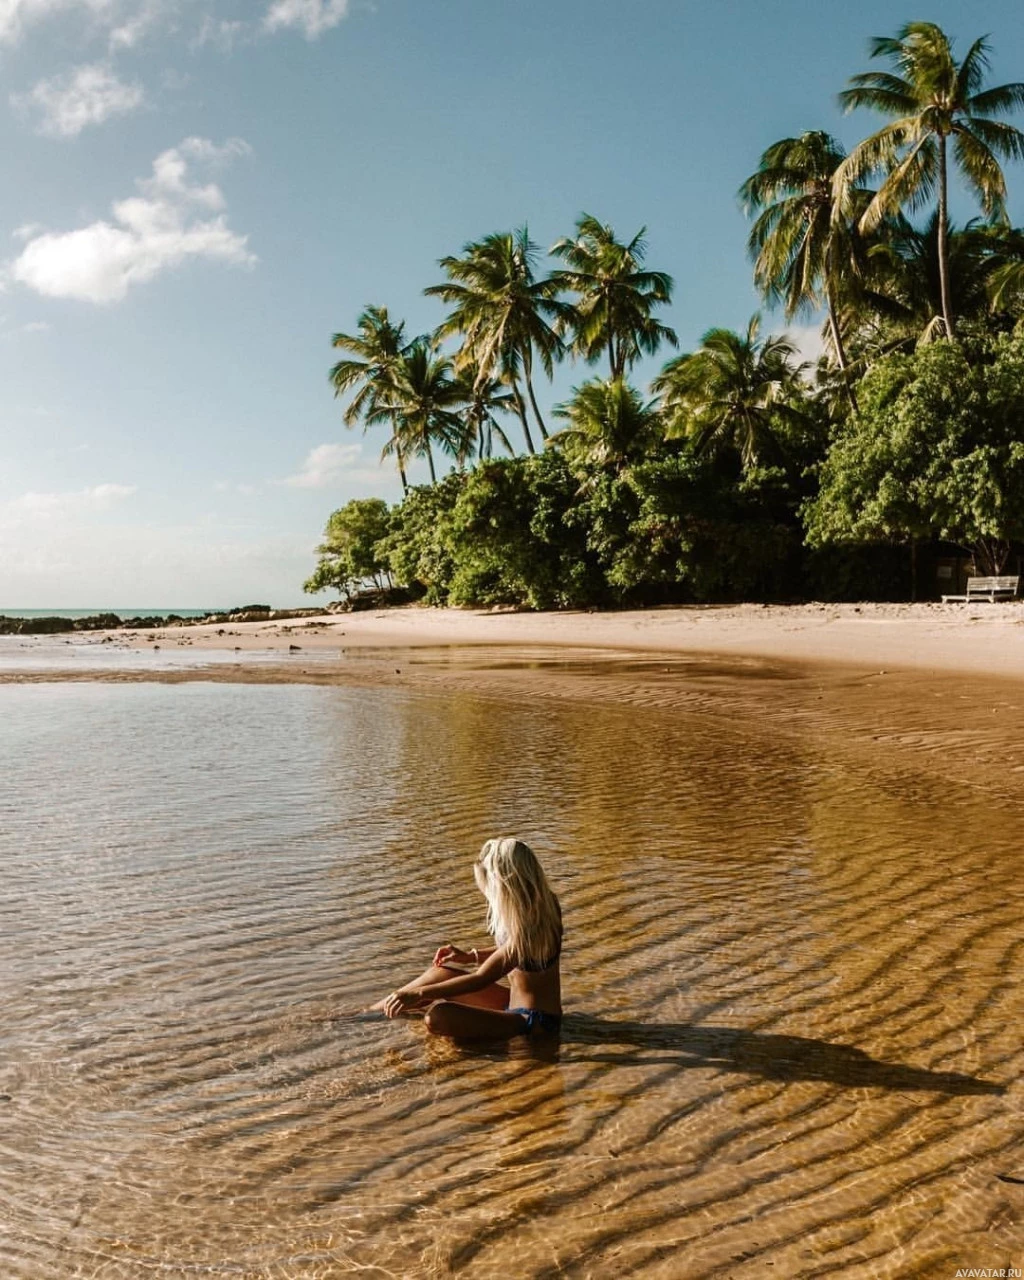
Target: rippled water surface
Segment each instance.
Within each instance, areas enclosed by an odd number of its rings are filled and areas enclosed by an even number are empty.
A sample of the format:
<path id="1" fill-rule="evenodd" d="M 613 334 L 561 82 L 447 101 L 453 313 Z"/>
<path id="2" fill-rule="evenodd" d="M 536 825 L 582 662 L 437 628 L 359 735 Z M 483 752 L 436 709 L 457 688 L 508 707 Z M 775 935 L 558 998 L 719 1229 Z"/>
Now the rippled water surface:
<path id="1" fill-rule="evenodd" d="M 879 691 L 725 671 L 694 701 L 652 696 L 644 706 L 530 694 L 529 672 L 505 691 L 216 684 L 16 684 L 0 687 L 0 962 L 4 999 L 0 1064 L 0 1272 L 3 1277 L 621 1277 L 952 1277 L 959 1266 L 1024 1266 L 1022 818 L 1019 692 L 960 700 L 920 688 L 902 703 Z M 424 965 L 440 941 L 486 942 L 469 863 L 484 837 L 514 831 L 535 843 L 562 898 L 568 930 L 564 966 L 567 1018 L 560 1046 L 466 1051 L 425 1038 L 418 1022 L 389 1023 L 358 1011 Z M 696 688 L 700 669 L 665 666 L 664 690 Z"/>

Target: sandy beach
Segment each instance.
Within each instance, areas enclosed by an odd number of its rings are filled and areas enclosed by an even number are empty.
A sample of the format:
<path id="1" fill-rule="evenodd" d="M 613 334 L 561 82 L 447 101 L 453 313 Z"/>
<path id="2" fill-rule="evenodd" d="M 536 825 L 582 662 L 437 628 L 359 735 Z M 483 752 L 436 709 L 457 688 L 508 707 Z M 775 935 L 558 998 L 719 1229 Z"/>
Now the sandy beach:
<path id="1" fill-rule="evenodd" d="M 412 607 L 289 620 L 96 633 L 75 643 L 116 643 L 138 648 L 177 646 L 205 650 L 275 651 L 294 659 L 306 654 L 327 658 L 343 651 L 451 646 L 571 647 L 577 649 L 757 657 L 779 661 L 823 663 L 867 669 L 905 669 L 1024 679 L 1024 601 L 1010 604 L 838 604 L 698 606 L 609 613 L 570 612 L 545 614 Z"/>

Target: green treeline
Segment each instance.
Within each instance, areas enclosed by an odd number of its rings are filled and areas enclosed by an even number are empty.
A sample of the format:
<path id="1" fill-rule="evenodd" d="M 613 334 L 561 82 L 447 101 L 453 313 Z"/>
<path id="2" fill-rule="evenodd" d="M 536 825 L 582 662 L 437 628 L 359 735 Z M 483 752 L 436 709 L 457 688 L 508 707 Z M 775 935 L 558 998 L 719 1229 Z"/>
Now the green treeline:
<path id="1" fill-rule="evenodd" d="M 645 392 L 630 382 L 636 362 L 679 344 L 663 317 L 674 291 L 671 276 L 649 267 L 643 229 L 627 242 L 589 213 L 551 247 L 547 265 L 524 229 L 485 236 L 440 261 L 445 280 L 425 290 L 448 308 L 436 332 L 411 337 L 383 306 L 366 307 L 354 333 L 336 333 L 331 381 L 349 426 L 382 426 L 404 489 L 401 504 L 356 499 L 331 515 L 308 591 L 401 586 L 436 603 L 521 604 L 537 607 L 723 600 L 906 596 L 912 590 L 909 549 L 949 544 L 969 554 L 981 574 L 1017 567 L 1024 534 L 1024 232 L 1009 221 L 1002 161 L 1024 158 L 1024 134 L 1005 119 L 1024 104 L 1024 83 L 987 85 L 989 44 L 978 38 L 959 59 L 947 34 L 931 23 L 909 23 L 894 36 L 871 41 L 872 69 L 854 76 L 839 97 L 844 109 L 874 112 L 881 125 L 848 153 L 826 132 L 812 131 L 770 145 L 738 193 L 752 222 L 748 245 L 756 285 L 765 302 L 785 316 L 823 315 L 824 354 L 814 369 L 802 362 L 789 338 L 765 333 L 756 315 L 743 333 L 712 327 L 694 351 L 673 355 Z M 567 358 L 596 369 L 546 420 L 537 403 L 536 386 Z M 956 182 L 973 198 L 979 214 L 959 227 L 948 217 L 949 192 Z M 426 458 L 431 485 L 409 487 L 406 462 Z M 455 465 L 438 478 L 439 456 Z"/>

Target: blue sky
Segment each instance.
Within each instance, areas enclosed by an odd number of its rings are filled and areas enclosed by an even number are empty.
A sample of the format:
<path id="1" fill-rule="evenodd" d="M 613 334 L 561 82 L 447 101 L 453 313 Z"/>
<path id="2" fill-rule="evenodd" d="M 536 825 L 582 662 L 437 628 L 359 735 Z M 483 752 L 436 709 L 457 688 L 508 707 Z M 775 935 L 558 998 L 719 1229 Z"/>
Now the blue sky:
<path id="1" fill-rule="evenodd" d="M 473 238 L 524 223 L 544 247 L 568 232 L 583 209 L 629 234 L 647 224 L 650 264 L 676 277 L 670 320 L 687 348 L 711 325 L 743 326 L 755 306 L 736 190 L 771 141 L 808 128 L 828 128 L 850 145 L 873 128 L 870 115 L 840 116 L 834 97 L 849 75 L 868 66 L 866 40 L 912 18 L 937 21 L 960 42 L 992 34 L 992 83 L 1024 77 L 1024 29 L 1015 3 L 931 3 L 925 11 L 807 0 L 356 0 L 0 0 L 1 131 L 6 173 L 0 192 L 0 613 L 4 607 L 186 606 L 304 602 L 300 587 L 328 512 L 354 496 L 398 497 L 397 478 L 378 462 L 381 437 L 346 431 L 326 381 L 332 331 L 351 329 L 366 302 L 385 304 L 415 332 L 437 324 L 442 311 L 420 291 L 441 277 L 435 261 Z M 555 403 L 590 372 L 577 365 L 540 390 L 542 406 Z M 1021 221 L 1022 174 L 1010 172 L 1010 216 Z"/>

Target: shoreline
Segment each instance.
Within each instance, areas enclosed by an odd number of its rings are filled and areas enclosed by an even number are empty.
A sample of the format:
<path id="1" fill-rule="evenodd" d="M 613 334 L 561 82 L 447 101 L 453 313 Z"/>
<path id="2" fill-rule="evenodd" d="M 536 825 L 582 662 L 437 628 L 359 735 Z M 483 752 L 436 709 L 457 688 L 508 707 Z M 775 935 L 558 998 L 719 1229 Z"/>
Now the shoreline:
<path id="1" fill-rule="evenodd" d="M 991 605 L 888 604 L 718 605 L 673 607 L 612 613 L 582 612 L 532 613 L 409 606 L 350 614 L 327 614 L 303 619 L 165 627 L 150 631 L 115 630 L 74 637 L 72 645 L 115 645 L 132 650 L 186 648 L 196 652 L 280 654 L 289 665 L 305 656 L 322 661 L 354 651 L 497 648 L 600 651 L 607 657 L 641 654 L 682 654 L 707 658 L 747 658 L 805 665 L 911 671 L 1024 679 L 1024 601 Z"/>

